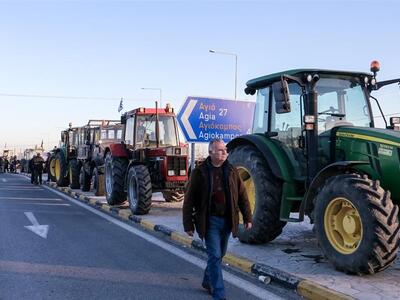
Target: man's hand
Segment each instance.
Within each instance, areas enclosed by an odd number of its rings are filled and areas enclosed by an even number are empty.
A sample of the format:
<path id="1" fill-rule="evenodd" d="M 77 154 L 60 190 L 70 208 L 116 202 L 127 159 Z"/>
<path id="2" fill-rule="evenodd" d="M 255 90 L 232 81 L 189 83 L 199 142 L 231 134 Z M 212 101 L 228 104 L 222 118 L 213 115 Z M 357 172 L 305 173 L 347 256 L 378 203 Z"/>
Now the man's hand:
<path id="1" fill-rule="evenodd" d="M 186 231 L 186 232 L 189 236 L 193 237 L 194 233 L 193 231 Z"/>
<path id="2" fill-rule="evenodd" d="M 252 228 L 252 224 L 250 221 L 249 223 L 245 223 L 245 225 L 244 225 L 246 230 L 250 230 Z"/>

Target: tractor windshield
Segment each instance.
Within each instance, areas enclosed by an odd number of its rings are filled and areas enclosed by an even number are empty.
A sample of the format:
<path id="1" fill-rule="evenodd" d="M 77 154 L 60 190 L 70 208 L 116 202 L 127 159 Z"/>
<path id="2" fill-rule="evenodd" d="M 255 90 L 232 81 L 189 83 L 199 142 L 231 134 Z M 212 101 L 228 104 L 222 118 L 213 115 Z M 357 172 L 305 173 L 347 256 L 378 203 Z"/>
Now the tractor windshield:
<path id="1" fill-rule="evenodd" d="M 326 78 L 322 77 L 316 84 L 316 90 L 318 94 L 318 128 L 320 133 L 331 129 L 337 126 L 345 125 L 365 127 L 370 127 L 371 121 L 371 115 L 366 96 L 359 78 Z"/>
<path id="2" fill-rule="evenodd" d="M 137 117 L 136 136 L 136 143 L 138 147 L 157 147 L 156 134 L 156 115 L 142 115 Z M 175 118 L 172 116 L 158 115 L 159 125 L 159 147 L 172 146 L 178 146 L 178 142 Z"/>

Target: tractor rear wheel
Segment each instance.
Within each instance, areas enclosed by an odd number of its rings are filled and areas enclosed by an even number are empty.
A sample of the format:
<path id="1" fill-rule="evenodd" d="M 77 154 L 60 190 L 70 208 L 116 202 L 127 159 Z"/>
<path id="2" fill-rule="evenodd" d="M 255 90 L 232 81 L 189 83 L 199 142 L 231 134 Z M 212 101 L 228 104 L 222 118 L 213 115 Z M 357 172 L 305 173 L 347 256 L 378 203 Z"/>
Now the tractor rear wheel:
<path id="1" fill-rule="evenodd" d="M 83 165 L 80 169 L 79 180 L 81 188 L 81 190 L 86 192 L 90 190 L 90 185 L 91 183 L 90 178 L 90 174 L 88 174 L 85 170 L 84 166 Z"/>
<path id="2" fill-rule="evenodd" d="M 66 162 L 66 160 L 64 156 L 61 152 L 58 152 L 55 157 L 55 165 L 54 170 L 56 182 L 58 187 L 64 187 L 68 186 L 69 182 L 67 174 L 68 174 L 68 166 Z"/>
<path id="3" fill-rule="evenodd" d="M 80 188 L 80 184 L 79 180 L 80 174 L 79 162 L 75 159 L 71 159 L 69 163 L 69 176 L 70 188 L 73 189 L 78 189 Z"/>
<path id="4" fill-rule="evenodd" d="M 242 145 L 232 150 L 229 154 L 228 160 L 237 170 L 244 183 L 251 206 L 253 217 L 252 221 L 253 225 L 250 230 L 246 230 L 242 224 L 239 224 L 238 236 L 240 241 L 246 243 L 265 243 L 274 240 L 281 232 L 286 223 L 281 221 L 279 215 L 281 202 L 282 184 L 272 173 L 262 154 L 254 147 L 250 145 Z"/>
<path id="5" fill-rule="evenodd" d="M 110 205 L 118 205 L 126 200 L 126 193 L 124 190 L 124 184 L 125 176 L 127 169 L 128 163 L 127 159 L 118 157 L 113 157 L 111 153 L 112 152 L 108 152 L 105 159 L 105 186 L 107 203 Z"/>
<path id="6" fill-rule="evenodd" d="M 166 191 L 162 192 L 164 198 L 166 202 L 180 202 L 184 200 L 184 192 L 182 191 Z"/>
<path id="7" fill-rule="evenodd" d="M 130 168 L 128 174 L 127 187 L 128 193 L 127 193 L 129 205 L 131 210 L 133 214 L 139 215 L 143 215 L 148 213 L 151 207 L 152 187 L 150 175 L 148 170 L 146 166 L 141 165 L 137 165 Z"/>
<path id="8" fill-rule="evenodd" d="M 105 181 L 104 174 L 100 173 L 99 169 L 96 166 L 93 170 L 93 173 L 91 183 L 91 190 L 93 190 L 95 194 L 95 196 L 104 196 L 105 192 Z"/>
<path id="9" fill-rule="evenodd" d="M 334 176 L 325 183 L 315 199 L 315 226 L 318 243 L 323 252 L 336 269 L 349 273 L 358 274 L 373 274 L 385 269 L 393 263 L 397 255 L 399 244 L 399 237 L 398 206 L 394 205 L 390 197 L 390 192 L 383 190 L 380 186 L 379 181 L 374 181 L 365 176 L 353 173 Z"/>

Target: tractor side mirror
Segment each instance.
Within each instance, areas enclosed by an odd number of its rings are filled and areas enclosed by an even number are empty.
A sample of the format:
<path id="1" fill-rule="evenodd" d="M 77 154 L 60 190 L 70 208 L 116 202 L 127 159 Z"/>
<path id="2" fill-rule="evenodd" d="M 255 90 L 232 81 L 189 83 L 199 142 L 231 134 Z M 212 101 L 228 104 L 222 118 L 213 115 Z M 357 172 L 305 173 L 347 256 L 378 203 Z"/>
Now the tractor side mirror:
<path id="1" fill-rule="evenodd" d="M 392 129 L 396 131 L 400 131 L 400 117 L 391 117 L 390 120 L 390 127 L 388 128 Z"/>
<path id="2" fill-rule="evenodd" d="M 277 114 L 287 113 L 291 111 L 290 99 L 288 82 L 282 77 L 281 80 L 272 84 L 272 89 L 275 101 L 275 109 Z"/>

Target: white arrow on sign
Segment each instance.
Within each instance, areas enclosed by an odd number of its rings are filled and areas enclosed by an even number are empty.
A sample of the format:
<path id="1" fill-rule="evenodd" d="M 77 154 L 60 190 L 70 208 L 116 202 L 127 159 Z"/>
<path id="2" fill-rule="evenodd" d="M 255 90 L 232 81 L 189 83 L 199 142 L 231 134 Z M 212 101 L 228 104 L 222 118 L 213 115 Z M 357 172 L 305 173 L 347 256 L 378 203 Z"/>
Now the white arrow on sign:
<path id="1" fill-rule="evenodd" d="M 181 120 L 190 138 L 191 139 L 195 139 L 197 138 L 189 121 L 189 118 L 194 108 L 197 103 L 197 100 L 190 100 L 185 110 L 182 115 Z"/>
<path id="2" fill-rule="evenodd" d="M 29 226 L 23 226 L 26 228 L 30 230 L 41 237 L 46 239 L 47 237 L 49 226 L 47 225 L 39 225 L 39 224 L 32 212 L 23 212 L 33 225 Z"/>

